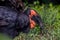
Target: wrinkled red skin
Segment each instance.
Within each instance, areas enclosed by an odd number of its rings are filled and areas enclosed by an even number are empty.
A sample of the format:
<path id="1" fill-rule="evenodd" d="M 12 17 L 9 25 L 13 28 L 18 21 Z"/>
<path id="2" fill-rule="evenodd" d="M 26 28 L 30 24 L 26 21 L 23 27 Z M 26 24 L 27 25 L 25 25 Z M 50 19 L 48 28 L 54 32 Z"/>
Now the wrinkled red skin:
<path id="1" fill-rule="evenodd" d="M 30 18 L 32 18 L 32 17 L 37 15 L 35 11 L 34 10 L 30 10 L 30 16 L 29 14 L 30 22 L 30 28 L 32 29 L 36 26 L 36 22 Z"/>

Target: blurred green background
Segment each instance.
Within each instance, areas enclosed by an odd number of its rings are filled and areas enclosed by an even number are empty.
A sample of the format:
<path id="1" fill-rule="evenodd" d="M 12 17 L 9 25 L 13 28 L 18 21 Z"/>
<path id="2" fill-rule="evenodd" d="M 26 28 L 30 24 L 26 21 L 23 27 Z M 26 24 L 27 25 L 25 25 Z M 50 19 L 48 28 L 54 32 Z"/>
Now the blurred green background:
<path id="1" fill-rule="evenodd" d="M 8 36 L 4 34 L 0 33 L 0 40 L 14 40 Z"/>
<path id="2" fill-rule="evenodd" d="M 60 0 L 42 0 L 42 2 L 38 1 L 40 0 L 33 1 L 33 3 L 28 4 L 27 0 L 24 0 L 25 7 L 26 6 L 28 6 L 37 11 L 40 15 L 45 26 L 44 25 L 45 29 L 47 29 L 50 34 L 47 33 L 43 35 L 39 34 L 40 31 L 38 30 L 40 30 L 38 26 L 36 26 L 33 30 L 32 28 L 28 34 L 23 33 L 19 33 L 21 34 L 12 40 L 60 40 L 60 2 L 59 4 Z M 1 35 L 0 37 L 1 39 Z M 32 1 L 33 0 L 31 0 L 31 1 Z M 41 3 L 41 4 L 40 5 L 40 3 Z"/>

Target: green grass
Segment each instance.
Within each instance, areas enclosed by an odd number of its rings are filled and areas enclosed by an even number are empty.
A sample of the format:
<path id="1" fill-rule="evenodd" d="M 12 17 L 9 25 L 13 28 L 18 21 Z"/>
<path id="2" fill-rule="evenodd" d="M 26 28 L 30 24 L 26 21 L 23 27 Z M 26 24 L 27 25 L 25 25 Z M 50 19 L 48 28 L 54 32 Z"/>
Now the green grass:
<path id="1" fill-rule="evenodd" d="M 40 30 L 39 32 L 39 27 L 37 26 L 36 25 L 35 29 L 31 29 L 31 30 L 28 34 L 20 33 L 20 35 L 13 40 L 18 40 L 16 39 L 21 40 L 60 40 L 60 5 L 53 6 L 52 4 L 47 5 L 49 6 L 44 5 L 40 6 L 39 5 L 35 6 L 32 6 L 31 8 L 37 11 L 40 15 L 45 26 L 44 25 L 45 29 L 47 29 L 50 34 L 47 33 L 43 35 L 39 34 Z"/>
<path id="2" fill-rule="evenodd" d="M 36 26 L 33 30 L 32 28 L 28 34 L 22 33 L 20 33 L 20 35 L 13 39 L 16 40 L 60 40 L 60 5 L 53 6 L 52 4 L 47 5 L 49 6 L 43 5 L 41 6 L 37 5 L 30 7 L 33 9 L 37 11 L 40 15 L 44 24 L 45 29 L 48 30 L 48 31 L 50 34 L 47 33 L 43 35 L 40 34 L 40 30 L 38 26 Z M 0 38 L 1 38 L 1 37 L 0 36 Z"/>

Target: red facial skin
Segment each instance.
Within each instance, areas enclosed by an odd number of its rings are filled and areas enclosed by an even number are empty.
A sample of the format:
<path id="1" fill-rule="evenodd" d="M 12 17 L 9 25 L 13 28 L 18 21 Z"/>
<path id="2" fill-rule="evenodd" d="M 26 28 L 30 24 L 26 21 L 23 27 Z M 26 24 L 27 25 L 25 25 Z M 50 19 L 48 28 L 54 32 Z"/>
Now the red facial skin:
<path id="1" fill-rule="evenodd" d="M 34 20 L 30 19 L 33 17 L 31 16 L 36 16 L 37 15 L 35 11 L 34 10 L 30 10 L 30 16 L 29 14 L 30 20 L 30 28 L 33 29 L 34 28 L 36 24 Z"/>

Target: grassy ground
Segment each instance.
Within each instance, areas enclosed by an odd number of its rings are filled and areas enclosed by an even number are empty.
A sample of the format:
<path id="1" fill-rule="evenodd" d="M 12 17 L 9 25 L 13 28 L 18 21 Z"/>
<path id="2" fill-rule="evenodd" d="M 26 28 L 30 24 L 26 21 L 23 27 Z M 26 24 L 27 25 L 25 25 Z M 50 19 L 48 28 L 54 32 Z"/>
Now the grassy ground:
<path id="1" fill-rule="evenodd" d="M 31 8 L 37 11 L 40 15 L 44 23 L 45 27 L 45 29 L 47 29 L 50 34 L 47 33 L 43 35 L 39 34 L 40 30 L 39 32 L 39 27 L 38 26 L 34 28 L 36 29 L 31 29 L 31 30 L 28 34 L 20 33 L 20 35 L 13 40 L 60 40 L 60 5 L 52 6 L 54 5 L 50 4 L 47 6 L 44 5 L 40 6 L 32 6 Z"/>
<path id="2" fill-rule="evenodd" d="M 38 6 L 32 6 L 31 8 L 37 11 L 40 15 L 42 19 L 45 26 L 44 26 L 46 30 L 49 30 L 47 31 L 51 34 L 45 33 L 47 34 L 42 35 L 38 32 L 41 32 L 39 31 L 39 27 L 37 25 L 33 30 L 32 28 L 28 34 L 22 33 L 20 33 L 20 35 L 13 39 L 16 40 L 60 40 L 60 5 L 52 6 L 54 5 L 50 4 L 47 6 L 44 5 L 40 6 L 36 5 Z"/>

